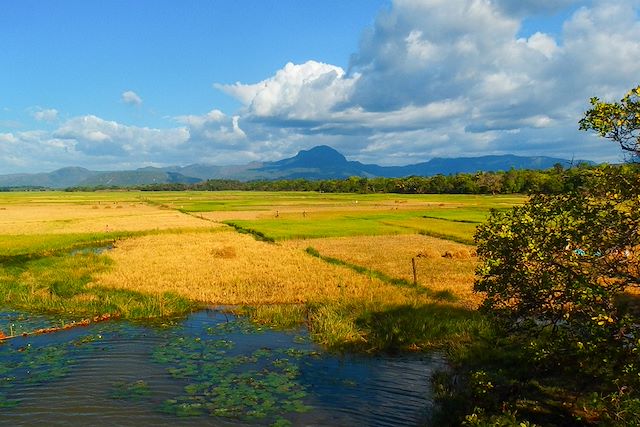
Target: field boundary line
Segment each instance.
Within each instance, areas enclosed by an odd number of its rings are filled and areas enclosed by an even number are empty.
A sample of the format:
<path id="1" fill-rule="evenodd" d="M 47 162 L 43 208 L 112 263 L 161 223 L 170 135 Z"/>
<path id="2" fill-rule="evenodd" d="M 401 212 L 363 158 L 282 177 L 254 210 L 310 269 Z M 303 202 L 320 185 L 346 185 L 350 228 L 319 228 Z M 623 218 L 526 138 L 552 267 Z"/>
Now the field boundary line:
<path id="1" fill-rule="evenodd" d="M 330 264 L 346 267 L 358 273 L 369 277 L 378 279 L 384 282 L 395 286 L 407 288 L 412 290 L 419 294 L 426 295 L 437 300 L 453 302 L 458 299 L 448 291 L 443 291 L 435 292 L 428 288 L 414 283 L 405 279 L 396 278 L 388 275 L 380 271 L 358 265 L 336 258 L 323 255 L 316 249 L 310 246 L 305 249 L 306 253 L 312 256 L 320 259 Z"/>

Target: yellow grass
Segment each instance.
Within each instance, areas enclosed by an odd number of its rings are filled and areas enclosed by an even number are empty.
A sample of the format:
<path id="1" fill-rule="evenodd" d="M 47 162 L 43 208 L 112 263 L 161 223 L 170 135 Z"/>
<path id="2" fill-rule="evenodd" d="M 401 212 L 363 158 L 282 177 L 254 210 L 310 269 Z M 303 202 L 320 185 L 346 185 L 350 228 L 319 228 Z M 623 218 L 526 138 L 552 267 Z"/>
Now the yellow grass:
<path id="1" fill-rule="evenodd" d="M 257 241 L 250 236 L 225 231 L 216 233 L 183 233 L 179 235 L 151 235 L 122 241 L 109 255 L 115 262 L 111 270 L 96 277 L 94 281 L 98 285 L 152 293 L 172 292 L 193 300 L 217 304 L 240 304 L 295 303 L 332 300 L 377 301 L 402 304 L 415 301 L 415 292 L 397 287 L 356 273 L 345 267 L 331 265 L 307 254 L 295 247 L 270 244 Z"/>
<path id="2" fill-rule="evenodd" d="M 169 210 L 143 204 L 104 202 L 100 204 L 76 205 L 32 205 L 5 206 L 0 213 L 0 233 L 9 235 L 26 234 L 32 235 L 39 234 L 75 233 L 116 231 L 136 231 L 177 228 L 210 228 L 217 225 L 211 222 L 173 210 Z"/>
<path id="3" fill-rule="evenodd" d="M 391 277 L 413 281 L 412 257 L 416 259 L 417 280 L 419 284 L 435 291 L 449 291 L 458 298 L 458 304 L 470 308 L 476 308 L 481 301 L 481 297 L 472 292 L 476 262 L 473 247 L 445 240 L 419 235 L 395 235 L 393 236 L 370 236 L 327 238 L 292 241 L 284 242 L 285 246 L 301 249 L 313 246 L 321 255 L 338 259 L 384 273 Z"/>

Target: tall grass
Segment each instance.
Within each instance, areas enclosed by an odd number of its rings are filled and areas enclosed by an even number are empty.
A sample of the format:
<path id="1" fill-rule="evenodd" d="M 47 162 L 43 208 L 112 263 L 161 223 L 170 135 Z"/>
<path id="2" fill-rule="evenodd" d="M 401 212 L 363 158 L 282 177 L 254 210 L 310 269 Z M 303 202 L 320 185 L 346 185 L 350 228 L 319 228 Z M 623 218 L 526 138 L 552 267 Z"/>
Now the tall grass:
<path id="1" fill-rule="evenodd" d="M 0 267 L 0 306 L 29 311 L 72 314 L 76 316 L 91 316 L 103 314 L 110 314 L 130 318 L 143 318 L 172 315 L 183 313 L 193 308 L 194 304 L 185 299 L 168 293 L 160 294 L 143 294 L 135 291 L 111 289 L 92 284 L 92 277 L 96 274 L 107 270 L 112 262 L 107 256 L 90 253 L 78 253 L 73 255 L 67 254 L 54 255 L 45 258 L 29 259 L 19 258 L 11 262 L 5 262 Z"/>

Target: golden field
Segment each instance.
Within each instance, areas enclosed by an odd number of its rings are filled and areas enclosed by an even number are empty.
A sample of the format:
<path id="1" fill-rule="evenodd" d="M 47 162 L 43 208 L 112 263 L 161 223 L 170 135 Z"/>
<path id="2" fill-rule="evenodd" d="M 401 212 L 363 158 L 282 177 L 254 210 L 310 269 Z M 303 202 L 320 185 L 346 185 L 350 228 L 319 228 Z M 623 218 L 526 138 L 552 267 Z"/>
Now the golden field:
<path id="1" fill-rule="evenodd" d="M 322 255 L 381 272 L 389 276 L 413 282 L 412 258 L 415 259 L 417 284 L 435 292 L 450 291 L 457 299 L 457 303 L 465 307 L 476 308 L 481 301 L 481 296 L 472 292 L 476 263 L 474 247 L 454 242 L 422 235 L 390 235 L 388 236 L 367 236 L 328 238 L 288 241 L 284 245 L 301 249 L 312 247 Z"/>
<path id="2" fill-rule="evenodd" d="M 328 264 L 307 254 L 294 246 L 273 244 L 257 241 L 251 236 L 239 234 L 231 230 L 209 234 L 191 233 L 147 236 L 129 239 L 118 243 L 116 248 L 108 254 L 114 262 L 113 268 L 95 277 L 95 284 L 108 287 L 121 288 L 150 293 L 172 292 L 199 302 L 226 305 L 245 305 L 287 303 L 302 303 L 335 299 L 370 301 L 384 300 L 390 303 L 405 303 L 411 301 L 414 296 L 409 292 L 375 279 L 358 274 L 346 268 Z"/>
<path id="3" fill-rule="evenodd" d="M 130 236 L 118 236 L 116 247 L 105 254 L 112 262 L 112 267 L 93 278 L 92 285 L 157 294 L 169 291 L 199 302 L 214 304 L 300 303 L 331 299 L 383 300 L 389 303 L 426 302 L 428 297 L 345 267 L 330 264 L 304 252 L 310 246 L 322 255 L 382 273 L 392 278 L 413 282 L 411 259 L 416 259 L 418 285 L 435 292 L 448 290 L 456 297 L 455 305 L 472 308 L 477 306 L 479 297 L 472 292 L 475 263 L 473 247 L 450 241 L 416 234 L 410 226 L 387 230 L 370 228 L 369 224 L 377 221 L 384 225 L 395 218 L 398 223 L 419 224 L 426 220 L 419 213 L 434 210 L 456 214 L 467 205 L 486 207 L 490 199 L 473 197 L 467 202 L 459 196 L 425 197 L 410 197 L 395 195 L 330 195 L 299 193 L 270 194 L 262 197 L 260 193 L 98 193 L 9 193 L 0 203 L 0 234 L 18 241 L 26 239 L 25 246 L 42 234 L 42 241 L 59 240 L 57 236 L 99 232 L 103 236 L 119 232 L 138 232 Z M 341 237 L 281 240 L 277 245 L 261 242 L 246 234 L 239 234 L 223 223 L 229 220 L 251 220 L 284 235 L 293 227 L 306 224 L 318 230 L 340 227 Z M 447 222 L 452 229 L 468 229 L 470 224 Z M 185 208 L 197 209 L 189 214 L 179 210 Z M 385 235 L 366 236 L 368 231 Z M 12 245 L 6 238 L 2 247 Z"/>
<path id="4" fill-rule="evenodd" d="M 101 202 L 90 204 L 36 204 L 3 206 L 0 212 L 0 234 L 9 235 L 25 235 L 75 233 L 97 233 L 125 231 L 163 230 L 175 228 L 210 228 L 216 224 L 174 210 L 161 208 L 140 203 Z"/>

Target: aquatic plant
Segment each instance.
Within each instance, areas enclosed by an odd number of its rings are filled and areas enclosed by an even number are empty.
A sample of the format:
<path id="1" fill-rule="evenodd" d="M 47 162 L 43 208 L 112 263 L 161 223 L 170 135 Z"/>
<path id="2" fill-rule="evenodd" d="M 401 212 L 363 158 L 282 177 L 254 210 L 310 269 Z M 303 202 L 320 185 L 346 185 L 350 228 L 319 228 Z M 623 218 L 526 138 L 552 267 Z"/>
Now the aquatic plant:
<path id="1" fill-rule="evenodd" d="M 174 378 L 189 382 L 184 388 L 184 394 L 164 402 L 162 410 L 179 416 L 197 416 L 207 414 L 211 416 L 230 418 L 248 421 L 258 419 L 286 425 L 284 417 L 289 413 L 309 411 L 310 407 L 303 402 L 307 394 L 306 388 L 299 380 L 300 372 L 298 366 L 300 359 L 319 356 L 315 351 L 293 348 L 278 350 L 259 348 L 248 354 L 238 354 L 233 352 L 235 345 L 231 340 L 220 338 L 236 334 L 263 333 L 264 329 L 243 320 L 228 322 L 223 322 L 207 329 L 205 337 L 176 336 L 158 347 L 153 354 L 153 361 L 167 365 L 167 373 Z"/>
<path id="2" fill-rule="evenodd" d="M 149 385 L 143 380 L 138 380 L 133 382 L 121 381 L 113 382 L 109 395 L 112 399 L 121 400 L 138 400 L 146 398 L 152 394 Z"/>

